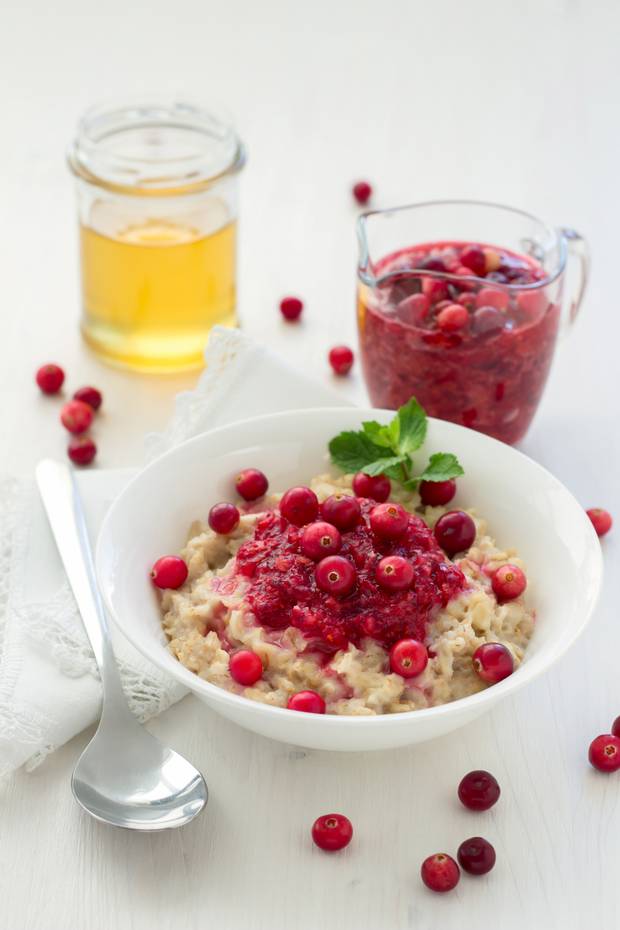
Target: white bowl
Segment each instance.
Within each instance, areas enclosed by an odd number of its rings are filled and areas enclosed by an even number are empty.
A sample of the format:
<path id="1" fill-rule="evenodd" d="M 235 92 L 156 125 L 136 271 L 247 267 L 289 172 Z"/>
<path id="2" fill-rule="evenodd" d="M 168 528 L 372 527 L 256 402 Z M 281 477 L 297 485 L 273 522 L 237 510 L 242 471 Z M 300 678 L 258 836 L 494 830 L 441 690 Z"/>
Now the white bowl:
<path id="1" fill-rule="evenodd" d="M 440 420 L 430 420 L 426 444 L 416 457 L 422 463 L 431 452 L 448 451 L 457 454 L 467 474 L 459 480 L 456 506 L 473 507 L 488 520 L 490 531 L 503 547 L 516 547 L 528 566 L 528 599 L 537 611 L 537 626 L 522 665 L 508 679 L 477 694 L 441 706 L 401 714 L 365 717 L 301 714 L 248 700 L 208 683 L 186 669 L 170 654 L 160 623 L 158 600 L 149 578 L 149 569 L 159 555 L 180 551 L 192 520 L 205 517 L 215 502 L 232 498 L 232 476 L 244 467 L 258 467 L 268 475 L 272 491 L 304 483 L 328 468 L 327 442 L 342 429 L 358 429 L 362 420 L 373 418 L 387 423 L 394 413 L 372 409 L 347 408 L 293 411 L 256 418 L 207 432 L 179 446 L 149 465 L 131 482 L 110 509 L 102 528 L 97 547 L 98 578 L 107 607 L 123 633 L 144 656 L 192 691 L 211 708 L 243 727 L 274 739 L 311 748 L 334 750 L 377 750 L 415 743 L 442 735 L 477 717 L 507 696 L 548 670 L 581 634 L 594 610 L 601 582 L 602 562 L 599 542 L 585 512 L 565 487 L 543 468 L 513 448 L 473 431 Z"/>

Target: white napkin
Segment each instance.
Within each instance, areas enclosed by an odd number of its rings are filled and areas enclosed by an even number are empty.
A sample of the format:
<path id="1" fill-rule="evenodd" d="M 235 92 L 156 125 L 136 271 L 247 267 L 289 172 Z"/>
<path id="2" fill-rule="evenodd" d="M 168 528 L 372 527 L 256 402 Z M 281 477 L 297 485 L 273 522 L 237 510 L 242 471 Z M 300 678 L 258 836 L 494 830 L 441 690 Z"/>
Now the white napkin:
<path id="1" fill-rule="evenodd" d="M 8 478 L 0 482 L 0 775 L 24 765 L 31 770 L 51 752 L 98 718 L 101 698 L 100 683 L 94 659 L 63 571 L 34 483 Z M 165 434 L 147 436 L 147 457 L 151 459 L 195 434 L 236 420 L 285 409 L 346 404 L 337 393 L 300 375 L 265 347 L 258 345 L 238 331 L 217 328 L 213 331 L 205 354 L 207 367 L 194 391 L 179 395 L 174 416 Z M 114 644 L 124 688 L 131 708 L 142 721 L 162 711 L 185 695 L 183 688 L 145 661 L 117 630 L 113 630 Z M 133 473 L 127 470 L 79 472 L 91 537 L 95 538 L 106 509 Z"/>

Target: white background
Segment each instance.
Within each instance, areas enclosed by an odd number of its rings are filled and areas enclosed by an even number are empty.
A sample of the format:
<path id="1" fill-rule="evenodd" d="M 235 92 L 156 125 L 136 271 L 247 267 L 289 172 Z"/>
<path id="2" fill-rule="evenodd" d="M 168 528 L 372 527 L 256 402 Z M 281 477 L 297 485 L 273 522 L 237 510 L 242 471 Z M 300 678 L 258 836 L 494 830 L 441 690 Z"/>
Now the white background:
<path id="1" fill-rule="evenodd" d="M 50 405 L 32 386 L 35 367 L 50 358 L 63 363 L 73 384 L 94 382 L 105 392 L 105 414 L 98 429 L 101 467 L 139 464 L 144 431 L 164 427 L 177 390 L 194 384 L 195 375 L 152 379 L 109 370 L 88 354 L 79 341 L 74 204 L 63 155 L 79 111 L 96 99 L 156 88 L 179 90 L 199 99 L 221 101 L 234 113 L 251 155 L 243 177 L 240 271 L 241 311 L 245 328 L 318 378 L 329 378 L 324 354 L 331 343 L 355 340 L 353 307 L 355 252 L 349 183 L 363 175 L 376 184 L 378 206 L 438 197 L 479 197 L 528 209 L 554 224 L 573 225 L 589 237 L 595 262 L 583 317 L 559 353 L 543 405 L 523 448 L 557 474 L 586 506 L 605 505 L 620 518 L 618 483 L 618 142 L 618 111 L 620 6 L 612 0 L 474 0 L 294 3 L 244 0 L 133 0 L 30 2 L 6 0 L 0 11 L 0 321 L 1 460 L 3 470 L 29 475 L 39 456 L 63 453 L 64 441 Z M 79 736 L 32 775 L 20 774 L 0 785 L 0 909 L 2 926 L 15 930 L 165 930 L 320 930 L 428 930 L 483 926 L 545 930 L 620 925 L 616 882 L 620 863 L 620 777 L 599 776 L 584 761 L 588 744 L 620 711 L 618 664 L 620 636 L 613 564 L 619 548 L 613 535 L 606 540 L 607 590 L 588 634 L 548 677 L 463 732 L 410 751 L 356 756 L 302 752 L 248 735 L 186 699 L 151 727 L 206 771 L 213 796 L 205 815 L 183 832 L 141 837 L 104 828 L 82 816 L 70 797 L 69 773 L 88 736 Z M 452 895 L 434 896 L 420 885 L 418 870 L 423 857 L 480 832 L 497 845 L 498 866 L 486 879 L 464 879 Z M 472 816 L 454 801 L 459 776 L 472 767 L 491 768 L 503 786 L 502 800 L 491 813 Z M 356 827 L 355 842 L 335 859 L 311 849 L 307 829 L 315 816 L 332 808 L 348 813 Z M 301 294 L 307 303 L 304 325 L 288 328 L 278 319 L 277 300 L 286 291 Z M 351 399 L 364 399 L 358 372 L 339 388 Z"/>

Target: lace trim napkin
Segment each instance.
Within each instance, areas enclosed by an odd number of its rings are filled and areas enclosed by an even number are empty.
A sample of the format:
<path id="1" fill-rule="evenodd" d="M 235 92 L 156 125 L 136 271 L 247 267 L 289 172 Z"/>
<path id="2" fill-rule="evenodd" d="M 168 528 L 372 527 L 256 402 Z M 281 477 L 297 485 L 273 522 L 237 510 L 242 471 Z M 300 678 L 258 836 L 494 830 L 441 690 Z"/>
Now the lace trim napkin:
<path id="1" fill-rule="evenodd" d="M 101 695 L 98 673 L 73 597 L 66 581 L 34 483 L 10 478 L 0 480 L 0 774 L 5 774 L 24 764 L 30 770 L 54 750 L 98 718 Z M 258 345 L 239 331 L 215 328 L 206 350 L 207 367 L 194 391 L 179 395 L 173 419 L 164 433 L 146 437 L 147 459 L 154 458 L 175 445 L 207 429 L 268 412 L 314 406 L 341 406 L 346 404 L 337 393 L 298 374 L 265 347 Z M 116 629 L 113 638 L 124 689 L 133 711 L 142 721 L 161 712 L 185 695 L 182 688 L 143 659 Z M 131 471 L 98 471 L 79 473 L 91 534 L 94 538 L 107 507 L 129 478 Z"/>

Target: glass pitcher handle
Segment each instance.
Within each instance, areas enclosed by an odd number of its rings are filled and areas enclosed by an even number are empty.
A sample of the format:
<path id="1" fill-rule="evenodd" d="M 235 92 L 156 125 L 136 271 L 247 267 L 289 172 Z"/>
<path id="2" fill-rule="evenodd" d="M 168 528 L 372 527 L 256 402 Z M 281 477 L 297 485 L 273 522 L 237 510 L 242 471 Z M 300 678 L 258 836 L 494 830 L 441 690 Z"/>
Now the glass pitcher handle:
<path id="1" fill-rule="evenodd" d="M 578 276 L 574 284 L 569 280 L 571 287 L 572 293 L 569 297 L 568 314 L 568 323 L 572 324 L 576 318 L 581 306 L 589 277 L 590 267 L 590 257 L 587 242 L 577 231 L 571 228 L 561 227 L 560 232 L 566 243 L 568 254 L 568 260 L 567 269 L 570 275 L 571 258 L 577 259 Z"/>

